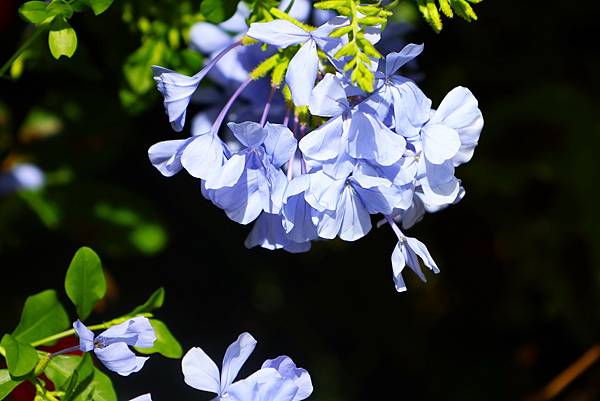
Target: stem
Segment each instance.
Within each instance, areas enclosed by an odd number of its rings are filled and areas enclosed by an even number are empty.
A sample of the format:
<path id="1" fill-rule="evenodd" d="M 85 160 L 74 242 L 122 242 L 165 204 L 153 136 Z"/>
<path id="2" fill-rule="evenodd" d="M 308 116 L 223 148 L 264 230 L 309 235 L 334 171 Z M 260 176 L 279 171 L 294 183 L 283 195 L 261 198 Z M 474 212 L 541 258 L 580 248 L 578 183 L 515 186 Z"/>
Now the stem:
<path id="1" fill-rule="evenodd" d="M 216 135 L 218 132 L 224 119 L 232 105 L 246 87 L 253 81 L 250 77 L 249 79 L 242 83 L 234 93 L 225 105 L 217 117 L 211 128 L 212 134 Z"/>
<path id="2" fill-rule="evenodd" d="M 267 117 L 270 110 L 274 94 L 276 90 L 276 87 L 272 86 L 271 89 L 267 102 L 265 105 L 262 116 L 261 115 L 260 125 L 263 126 L 266 124 Z"/>
<path id="3" fill-rule="evenodd" d="M 291 109 L 288 107 L 286 110 L 286 115 L 285 113 L 284 119 L 282 124 L 285 126 L 288 126 L 290 117 Z"/>
<path id="4" fill-rule="evenodd" d="M 111 327 L 124 322 L 138 316 L 149 317 L 154 316 L 150 313 L 144 313 L 134 316 L 128 316 L 130 315 L 119 317 L 107 322 L 95 325 L 89 326 L 88 329 L 94 331 L 96 330 L 107 329 Z M 31 346 L 35 347 L 43 345 L 57 340 L 75 335 L 76 333 L 74 329 L 70 329 L 42 339 L 31 343 Z"/>
<path id="5" fill-rule="evenodd" d="M 69 347 L 51 354 L 50 353 L 49 358 L 52 358 L 56 356 L 80 350 L 80 348 L 78 345 L 76 346 Z"/>
<path id="6" fill-rule="evenodd" d="M 234 42 L 225 48 L 216 56 L 206 64 L 206 66 L 202 69 L 201 74 L 204 70 L 207 74 L 218 62 L 218 61 L 230 51 L 239 46 L 242 45 L 242 42 L 243 41 L 239 40 Z"/>
<path id="7" fill-rule="evenodd" d="M 41 25 L 37 26 L 33 33 L 30 36 L 19 48 L 12 56 L 0 69 L 0 76 L 3 76 L 8 70 L 19 56 L 38 38 L 40 34 L 48 28 L 48 24 L 42 23 Z"/>
<path id="8" fill-rule="evenodd" d="M 390 215 L 384 215 L 385 218 L 390 226 L 391 227 L 398 238 L 398 239 L 402 241 L 405 237 L 400 229 L 397 225 L 392 216 Z"/>

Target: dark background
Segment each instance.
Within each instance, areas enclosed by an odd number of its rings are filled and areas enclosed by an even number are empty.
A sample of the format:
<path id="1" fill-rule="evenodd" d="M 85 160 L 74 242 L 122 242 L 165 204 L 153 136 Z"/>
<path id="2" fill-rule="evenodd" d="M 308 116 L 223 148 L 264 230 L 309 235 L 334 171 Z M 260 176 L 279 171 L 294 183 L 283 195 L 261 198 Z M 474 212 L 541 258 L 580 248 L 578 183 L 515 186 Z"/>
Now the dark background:
<path id="1" fill-rule="evenodd" d="M 123 108 L 118 98 L 124 59 L 140 42 L 121 22 L 118 3 L 101 17 L 75 16 L 80 47 L 74 59 L 34 64 L 18 81 L 0 80 L 0 101 L 4 106 L 0 146 L 5 168 L 15 153 L 49 171 L 62 171 L 67 179 L 44 190 L 44 200 L 58 210 L 60 223 L 46 225 L 18 194 L 0 199 L 0 333 L 15 327 L 25 297 L 46 288 L 62 288 L 63 277 L 73 252 L 83 244 L 97 249 L 111 278 L 111 293 L 96 317 L 98 321 L 128 311 L 161 285 L 167 289 L 166 305 L 158 314 L 187 348 L 200 345 L 219 363 L 226 347 L 243 331 L 250 331 L 260 343 L 242 374 L 253 372 L 267 358 L 286 353 L 312 374 L 315 401 L 402 400 L 522 400 L 538 391 L 599 340 L 600 328 L 600 220 L 598 199 L 600 132 L 598 90 L 599 53 L 592 31 L 598 16 L 581 2 L 507 2 L 487 0 L 476 6 L 480 21 L 446 20 L 442 34 L 436 34 L 421 20 L 405 39 L 427 44 L 418 66 L 425 78 L 420 85 L 436 105 L 454 85 L 468 86 L 479 99 L 486 123 L 474 159 L 456 171 L 468 194 L 461 203 L 428 217 L 409 233 L 426 243 L 442 271 L 425 285 L 407 273 L 408 293 L 397 294 L 393 288 L 390 258 L 396 240 L 389 229 L 376 229 L 355 244 L 336 241 L 315 243 L 310 253 L 299 255 L 244 248 L 243 241 L 250 228 L 237 225 L 200 196 L 199 182 L 184 174 L 165 180 L 149 163 L 145 152 L 152 143 L 174 137 L 156 95 L 146 110 L 133 116 Z M 127 378 L 112 376 L 121 399 L 151 391 L 155 400 L 210 399 L 183 383 L 180 362 L 154 356 L 142 372 Z M 16 1 L 2 0 L 0 62 L 9 59 L 26 25 L 15 16 Z M 144 231 L 138 248 L 130 246 L 133 223 L 108 222 L 99 216 L 98 202 L 138 213 L 157 230 Z M 600 401 L 600 372 L 598 363 L 577 378 L 556 400 Z M 34 107 L 43 107 L 61 119 L 61 132 L 42 139 L 23 133 L 26 116 Z"/>

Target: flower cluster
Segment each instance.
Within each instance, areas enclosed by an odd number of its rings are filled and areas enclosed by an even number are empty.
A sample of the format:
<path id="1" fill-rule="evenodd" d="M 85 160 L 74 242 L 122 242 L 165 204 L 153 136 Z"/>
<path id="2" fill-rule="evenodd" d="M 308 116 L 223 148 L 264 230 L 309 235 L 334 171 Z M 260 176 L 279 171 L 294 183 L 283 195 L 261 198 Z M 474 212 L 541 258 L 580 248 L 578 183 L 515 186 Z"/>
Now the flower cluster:
<path id="1" fill-rule="evenodd" d="M 355 242 L 372 229 L 371 215 L 382 214 L 381 223 L 390 225 L 398 240 L 391 257 L 396 290 L 407 290 L 402 274 L 406 265 L 425 281 L 419 258 L 433 273 L 439 271 L 425 245 L 401 231 L 411 227 L 428 212 L 435 212 L 462 199 L 464 191 L 454 169 L 471 159 L 484 123 L 476 98 L 467 88 L 458 87 L 449 92 L 436 109 L 432 109 L 432 102 L 411 79 L 399 74 L 400 70 L 423 51 L 423 45 L 409 44 L 398 52 L 391 52 L 385 58 L 361 60 L 370 66 L 373 77 L 373 91 L 366 92 L 358 86 L 352 69 L 357 63 L 355 55 L 347 52 L 351 31 L 348 17 L 335 16 L 315 28 L 288 16 L 273 21 L 252 23 L 241 40 L 223 43 L 224 49 L 217 53 L 198 74 L 188 77 L 160 67 L 154 67 L 156 81 L 170 121 L 176 132 L 184 128 L 187 106 L 203 78 L 234 49 L 253 49 L 264 54 L 237 87 L 210 126 L 206 125 L 187 139 L 162 141 L 148 149 L 151 163 L 165 176 L 172 176 L 182 169 L 201 180 L 202 195 L 225 212 L 229 218 L 241 224 L 255 223 L 244 245 L 298 252 L 308 251 L 312 240 L 338 238 Z M 260 117 L 253 121 L 228 122 L 229 133 L 221 133 L 221 126 L 230 114 L 232 106 L 244 91 L 253 97 L 252 84 L 263 82 L 269 70 L 272 75 L 270 90 Z M 360 40 L 376 44 L 381 38 L 381 26 L 360 33 Z M 272 113 L 271 108 L 277 101 L 280 88 L 288 113 Z"/>

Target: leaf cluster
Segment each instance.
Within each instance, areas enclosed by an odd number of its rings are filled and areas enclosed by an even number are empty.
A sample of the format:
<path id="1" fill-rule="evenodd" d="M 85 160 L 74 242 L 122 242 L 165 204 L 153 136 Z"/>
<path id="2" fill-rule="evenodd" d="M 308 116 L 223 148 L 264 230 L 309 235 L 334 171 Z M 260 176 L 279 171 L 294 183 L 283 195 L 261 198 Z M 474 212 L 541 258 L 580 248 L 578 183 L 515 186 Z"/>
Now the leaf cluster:
<path id="1" fill-rule="evenodd" d="M 103 13 L 109 8 L 114 0 L 53 0 L 48 3 L 44 1 L 29 1 L 23 4 L 19 9 L 19 15 L 26 21 L 36 25 L 39 30 L 48 30 L 48 43 L 50 51 L 55 59 L 59 59 L 61 56 L 72 57 L 77 48 L 77 36 L 75 31 L 68 22 L 75 13 L 84 11 L 89 8 L 96 15 Z"/>
<path id="2" fill-rule="evenodd" d="M 5 399 L 21 382 L 28 381 L 36 387 L 36 395 L 44 399 L 67 401 L 99 400 L 116 401 L 117 398 L 110 378 L 94 366 L 90 354 L 78 355 L 54 355 L 36 348 L 42 346 L 50 346 L 60 339 L 75 335 L 74 329 L 69 329 L 70 319 L 55 290 L 49 289 L 28 297 L 23 308 L 20 320 L 13 332 L 4 334 L 0 343 L 0 354 L 5 360 L 7 369 L 0 369 L 0 400 Z M 75 254 L 67 271 L 64 284 L 66 294 L 76 309 L 77 317 L 81 320 L 88 318 L 96 305 L 106 294 L 106 281 L 100 259 L 94 251 L 87 247 L 82 247 Z M 159 288 L 150 296 L 146 302 L 124 315 L 108 322 L 88 327 L 92 329 L 105 329 L 138 316 L 149 317 L 157 338 L 153 347 L 147 349 L 137 348 L 138 352 L 146 354 L 158 353 L 169 358 L 181 358 L 182 348 L 165 323 L 153 317 L 153 312 L 164 304 L 165 293 L 163 288 Z"/>

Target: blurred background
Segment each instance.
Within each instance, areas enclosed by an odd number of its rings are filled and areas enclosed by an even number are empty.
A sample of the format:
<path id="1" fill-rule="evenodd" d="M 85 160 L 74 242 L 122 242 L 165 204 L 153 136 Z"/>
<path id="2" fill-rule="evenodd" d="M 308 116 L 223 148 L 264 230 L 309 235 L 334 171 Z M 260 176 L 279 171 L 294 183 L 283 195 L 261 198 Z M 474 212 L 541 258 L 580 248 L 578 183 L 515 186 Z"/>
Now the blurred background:
<path id="1" fill-rule="evenodd" d="M 446 20 L 443 31 L 436 35 L 408 2 L 401 12 L 413 28 L 399 30 L 395 51 L 408 41 L 427 45 L 418 60 L 422 88 L 437 106 L 447 91 L 458 85 L 470 87 L 480 102 L 486 123 L 473 161 L 457 169 L 468 194 L 461 203 L 424 219 L 409 233 L 425 242 L 443 272 L 424 283 L 407 273 L 408 293 L 395 293 L 389 259 L 396 242 L 390 229 L 376 229 L 357 243 L 334 241 L 315 243 L 310 253 L 297 255 L 243 247 L 249 228 L 235 224 L 200 195 L 199 182 L 183 173 L 166 180 L 148 163 L 147 148 L 158 141 L 185 137 L 171 131 L 148 67 L 156 63 L 192 73 L 202 65 L 202 55 L 187 49 L 185 34 L 199 8 L 196 1 L 154 0 L 120 0 L 99 17 L 82 12 L 71 19 L 80 43 L 72 59 L 53 60 L 43 39 L 12 68 L 13 80 L 0 79 L 0 168 L 5 190 L 0 196 L 0 258 L 1 284 L 0 333 L 13 330 L 26 296 L 48 288 L 61 288 L 68 263 L 78 246 L 89 245 L 97 251 L 111 280 L 108 298 L 98 307 L 97 321 L 131 310 L 160 285 L 168 291 L 165 307 L 159 312 L 186 349 L 201 345 L 218 363 L 226 347 L 243 331 L 250 331 L 260 343 L 241 375 L 255 371 L 265 359 L 286 353 L 310 372 L 315 386 L 314 401 L 405 400 L 529 400 L 600 340 L 600 212 L 596 188 L 600 179 L 597 153 L 600 148 L 599 85 L 600 54 L 590 31 L 597 18 L 588 8 L 567 2 L 504 2 L 488 0 L 476 5 L 479 21 Z M 210 399 L 184 384 L 179 362 L 155 356 L 140 373 L 127 378 L 112 376 L 121 400 L 150 391 L 156 400 Z M 0 1 L 0 63 L 9 59 L 29 28 L 17 15 L 18 0 Z M 553 400 L 600 401 L 600 367 L 597 363 L 580 374 Z M 26 183 L 16 191 L 15 182 Z"/>

